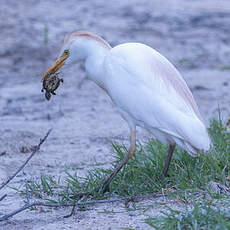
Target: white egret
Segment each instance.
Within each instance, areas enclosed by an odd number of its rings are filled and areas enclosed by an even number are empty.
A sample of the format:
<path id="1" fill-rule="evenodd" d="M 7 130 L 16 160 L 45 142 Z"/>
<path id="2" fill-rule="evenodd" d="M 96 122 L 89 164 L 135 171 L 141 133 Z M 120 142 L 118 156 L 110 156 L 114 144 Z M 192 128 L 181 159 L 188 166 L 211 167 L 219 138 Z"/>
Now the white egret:
<path id="1" fill-rule="evenodd" d="M 116 46 L 113 49 L 107 42 L 97 35 L 84 31 L 79 31 L 67 35 L 62 46 L 59 57 L 43 76 L 42 81 L 49 73 L 54 73 L 64 65 L 76 63 L 82 59 L 85 63 L 85 68 L 89 78 L 99 85 L 109 95 L 113 102 L 117 107 L 121 115 L 127 122 L 130 129 L 130 144 L 129 151 L 127 155 L 108 178 L 104 182 L 102 187 L 104 191 L 111 181 L 132 156 L 136 150 L 136 126 L 142 127 L 148 130 L 159 140 L 164 144 L 169 145 L 168 155 L 162 175 L 167 176 L 170 161 L 176 145 L 187 151 L 191 155 L 196 156 L 200 150 L 206 151 L 209 150 L 211 142 L 202 118 L 194 98 L 185 81 L 177 70 L 165 57 L 149 46 L 139 43 L 127 43 Z"/>

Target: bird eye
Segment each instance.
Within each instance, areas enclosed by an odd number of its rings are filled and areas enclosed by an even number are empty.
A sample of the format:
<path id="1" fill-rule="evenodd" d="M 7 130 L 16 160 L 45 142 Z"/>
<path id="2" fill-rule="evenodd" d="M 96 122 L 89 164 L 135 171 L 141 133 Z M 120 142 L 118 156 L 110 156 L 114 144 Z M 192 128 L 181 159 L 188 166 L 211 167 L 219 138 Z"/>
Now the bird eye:
<path id="1" fill-rule="evenodd" d="M 69 50 L 64 50 L 64 54 L 67 55 L 69 55 Z"/>

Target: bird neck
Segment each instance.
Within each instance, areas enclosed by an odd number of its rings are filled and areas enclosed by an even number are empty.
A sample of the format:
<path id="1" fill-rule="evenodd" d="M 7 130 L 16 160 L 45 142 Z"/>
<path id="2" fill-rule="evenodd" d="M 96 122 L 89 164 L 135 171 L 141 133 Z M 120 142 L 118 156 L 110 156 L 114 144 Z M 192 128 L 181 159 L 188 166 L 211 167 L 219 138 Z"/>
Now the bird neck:
<path id="1" fill-rule="evenodd" d="M 88 77 L 96 83 L 103 88 L 104 88 L 104 80 L 103 65 L 105 57 L 109 52 L 110 51 L 110 47 L 105 46 L 102 44 L 96 41 L 90 41 L 88 45 L 85 47 L 87 47 L 86 54 L 87 54 L 85 60 L 85 69 L 88 75 Z"/>

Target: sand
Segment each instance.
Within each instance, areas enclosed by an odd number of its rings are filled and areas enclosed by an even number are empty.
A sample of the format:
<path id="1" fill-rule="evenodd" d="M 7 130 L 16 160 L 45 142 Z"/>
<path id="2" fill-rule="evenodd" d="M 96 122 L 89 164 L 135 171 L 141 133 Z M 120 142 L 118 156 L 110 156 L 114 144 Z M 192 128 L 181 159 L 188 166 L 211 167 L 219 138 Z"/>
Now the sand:
<path id="1" fill-rule="evenodd" d="M 85 74 L 81 64 L 66 68 L 60 71 L 65 83 L 58 89 L 58 95 L 53 97 L 48 103 L 41 92 L 41 76 L 47 68 L 55 59 L 62 42 L 66 34 L 78 30 L 86 30 L 96 33 L 105 39 L 113 46 L 126 42 L 142 42 L 156 49 L 169 59 L 180 71 L 192 91 L 207 125 L 210 119 L 217 116 L 219 106 L 223 120 L 229 115 L 230 101 L 229 65 L 230 61 L 230 42 L 229 37 L 230 5 L 227 0 L 215 1 L 211 0 L 195 1 L 180 0 L 106 1 L 100 0 L 62 1 L 58 0 L 46 1 L 37 0 L 23 1 L 1 0 L 0 13 L 0 120 L 0 182 L 3 181 L 23 163 L 30 153 L 23 153 L 20 149 L 24 146 L 29 147 L 38 143 L 40 138 L 44 136 L 49 128 L 54 128 L 51 134 L 41 149 L 25 168 L 8 186 L 23 187 L 26 179 L 38 179 L 42 173 L 56 177 L 64 177 L 66 169 L 77 172 L 81 175 L 85 175 L 87 171 L 95 167 L 95 162 L 104 164 L 104 167 L 109 167 L 113 159 L 112 154 L 111 141 L 127 144 L 129 132 L 127 125 L 120 116 L 107 95 L 94 83 L 85 79 Z M 66 219 L 62 217 L 70 212 L 70 208 L 52 209 L 45 208 L 34 211 L 28 210 L 15 216 L 11 219 L 0 224 L 0 229 L 120 229 L 124 228 L 145 229 L 151 228 L 142 221 L 149 215 L 158 215 L 165 207 L 165 202 L 175 208 L 182 208 L 180 203 L 174 200 L 165 200 L 153 199 L 137 203 L 141 207 L 135 211 L 128 211 L 124 203 L 108 204 L 92 206 L 89 210 L 78 212 L 72 217 Z M 0 215 L 13 210 L 24 204 L 24 198 L 10 188 L 0 191 L 0 196 L 7 192 L 8 196 L 0 204 Z M 138 129 L 138 141 L 146 140 L 152 136 L 144 130 Z M 149 205 L 153 206 L 145 213 L 142 208 Z M 109 214 L 103 210 L 110 210 Z M 79 171 L 78 167 L 85 168 Z"/>

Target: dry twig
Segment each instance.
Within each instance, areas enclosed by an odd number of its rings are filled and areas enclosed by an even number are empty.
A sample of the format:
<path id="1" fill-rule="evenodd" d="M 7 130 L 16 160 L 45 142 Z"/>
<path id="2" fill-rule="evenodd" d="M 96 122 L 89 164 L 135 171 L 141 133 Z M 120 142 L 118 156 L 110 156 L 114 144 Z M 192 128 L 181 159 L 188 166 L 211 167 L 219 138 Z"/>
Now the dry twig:
<path id="1" fill-rule="evenodd" d="M 47 133 L 43 139 L 42 140 L 41 138 L 39 143 L 32 152 L 31 154 L 19 169 L 11 176 L 1 185 L 0 190 L 6 186 L 20 171 L 24 168 L 29 161 L 34 155 L 37 151 L 39 151 L 41 146 L 47 138 L 49 135 L 52 129 L 49 129 Z"/>
<path id="2" fill-rule="evenodd" d="M 82 202 L 77 202 L 74 204 L 52 204 L 41 202 L 36 202 L 24 205 L 24 206 L 12 212 L 1 217 L 0 218 L 0 222 L 3 221 L 4 221 L 25 210 L 35 206 L 57 207 L 71 207 L 85 205 L 91 205 L 96 204 L 109 203 L 120 202 L 124 201 L 129 200 L 137 201 L 138 200 L 154 198 L 163 196 L 160 194 L 151 194 L 147 195 L 141 195 L 125 197 L 113 198 L 105 200 L 93 200 Z"/>
<path id="3" fill-rule="evenodd" d="M 0 199 L 0 201 L 1 201 L 8 196 L 6 195 L 8 194 L 4 194 Z"/>

